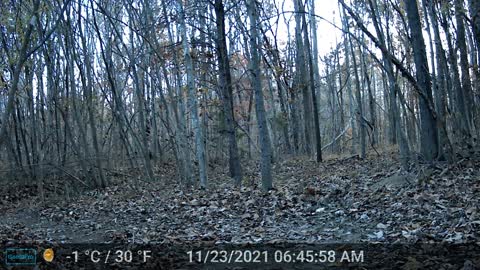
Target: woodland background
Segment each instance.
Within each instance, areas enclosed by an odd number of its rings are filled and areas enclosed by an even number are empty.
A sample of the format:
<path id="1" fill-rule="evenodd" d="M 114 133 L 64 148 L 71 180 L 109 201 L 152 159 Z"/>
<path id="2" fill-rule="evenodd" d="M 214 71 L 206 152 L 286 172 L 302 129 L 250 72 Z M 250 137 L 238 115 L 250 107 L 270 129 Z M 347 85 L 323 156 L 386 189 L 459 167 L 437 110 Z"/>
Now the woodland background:
<path id="1" fill-rule="evenodd" d="M 58 180 L 64 193 L 74 193 L 80 189 L 105 188 L 113 183 L 116 173 L 135 172 L 134 181 L 165 181 L 156 171 L 163 166 L 175 166 L 177 182 L 184 187 L 209 187 L 209 173 L 217 167 L 228 168 L 228 177 L 223 180 L 238 186 L 260 180 L 264 191 L 276 186 L 271 165 L 292 157 L 307 157 L 321 163 L 325 156 L 357 156 L 361 159 L 385 149 L 400 153 L 398 161 L 406 172 L 419 163 L 454 162 L 473 153 L 479 133 L 480 71 L 480 2 L 473 0 L 394 0 L 382 1 L 372 0 L 338 1 L 338 10 L 329 19 L 317 15 L 315 6 L 322 5 L 323 1 L 214 1 L 88 0 L 33 1 L 1 1 L 0 113 L 0 174 L 7 182 L 36 185 L 40 198 L 44 197 L 45 183 Z M 339 39 L 327 54 L 319 56 L 318 47 L 323 41 L 316 38 L 324 23 L 336 28 Z M 260 165 L 260 177 L 246 175 L 241 163 L 256 159 Z"/>
<path id="2" fill-rule="evenodd" d="M 305 0 L 229 0 L 102 0 L 0 1 L 0 245 L 14 246 L 21 242 L 57 248 L 58 243 L 161 244 L 171 247 L 249 243 L 404 243 L 404 253 L 380 252 L 369 268 L 438 269 L 472 269 L 480 264 L 478 256 L 480 224 L 480 133 L 480 0 Z M 446 244 L 432 249 L 447 255 L 425 256 L 417 247 L 430 243 Z M 166 262 L 151 269 L 187 269 L 174 264 L 178 258 L 166 256 Z M 40 263 L 39 269 L 71 269 L 57 260 L 52 264 Z M 467 249 L 449 249 L 459 242 Z"/>

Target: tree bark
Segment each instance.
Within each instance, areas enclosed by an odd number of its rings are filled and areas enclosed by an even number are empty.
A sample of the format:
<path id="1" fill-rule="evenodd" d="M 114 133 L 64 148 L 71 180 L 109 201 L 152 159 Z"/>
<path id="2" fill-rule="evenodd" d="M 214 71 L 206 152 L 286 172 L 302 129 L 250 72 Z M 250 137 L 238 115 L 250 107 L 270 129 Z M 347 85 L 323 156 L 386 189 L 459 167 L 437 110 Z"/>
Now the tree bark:
<path id="1" fill-rule="evenodd" d="M 297 88 L 301 89 L 303 101 L 304 119 L 303 133 L 304 137 L 304 143 L 303 147 L 304 151 L 307 155 L 311 155 L 311 138 L 310 134 L 312 129 L 311 126 L 311 118 L 310 95 L 308 91 L 308 77 L 306 67 L 307 63 L 305 53 L 305 45 L 302 39 L 302 18 L 304 14 L 304 9 L 303 4 L 301 0 L 294 0 L 295 18 L 296 25 L 295 28 L 296 59 L 295 63 L 296 69 L 296 75 L 295 79 Z"/>
<path id="2" fill-rule="evenodd" d="M 251 52 L 250 71 L 251 79 L 255 97 L 255 105 L 258 129 L 260 134 L 261 162 L 262 188 L 265 191 L 272 189 L 271 155 L 271 145 L 268 132 L 262 87 L 260 65 L 260 59 L 259 55 L 260 47 L 258 43 L 259 31 L 260 24 L 258 22 L 258 17 L 257 4 L 256 0 L 247 0 L 247 10 L 250 21 L 250 54 Z"/>
<path id="3" fill-rule="evenodd" d="M 322 162 L 321 137 L 320 133 L 319 112 L 317 102 L 316 92 L 315 85 L 315 67 L 313 63 L 312 49 L 311 49 L 307 26 L 306 19 L 303 6 L 299 10 L 303 11 L 302 16 L 302 22 L 304 33 L 304 41 L 307 61 L 309 69 L 308 77 L 310 81 L 309 82 L 310 89 L 311 91 L 311 95 L 313 106 L 315 136 L 316 144 L 315 142 L 316 150 L 316 162 Z"/>
<path id="4" fill-rule="evenodd" d="M 360 150 L 360 158 L 366 158 L 366 141 L 365 143 L 366 133 L 365 126 L 363 118 L 364 118 L 360 85 L 360 80 L 358 72 L 358 67 L 354 47 L 350 37 L 349 39 L 350 49 L 352 55 L 352 59 L 354 72 L 356 89 L 355 93 L 356 97 L 356 104 L 357 110 L 356 117 L 359 128 Z"/>
<path id="5" fill-rule="evenodd" d="M 472 129 L 474 116 L 473 98 L 474 98 L 473 94 L 470 74 L 466 41 L 466 33 L 464 18 L 466 16 L 463 4 L 464 0 L 455 0 L 454 5 L 456 24 L 456 29 L 457 46 L 459 51 L 460 59 L 461 77 L 463 93 L 465 98 L 466 120 L 468 124 L 469 133 Z"/>
<path id="6" fill-rule="evenodd" d="M 180 23 L 179 27 L 182 40 L 187 77 L 187 83 L 189 98 L 189 103 L 190 111 L 192 119 L 192 123 L 195 135 L 196 147 L 196 152 L 199 165 L 200 185 L 203 189 L 207 187 L 207 178 L 205 154 L 205 150 L 203 140 L 203 132 L 201 127 L 199 118 L 198 113 L 198 105 L 196 89 L 195 88 L 193 68 L 191 53 L 187 37 L 186 29 L 185 16 L 182 1 L 178 0 L 177 3 L 179 15 Z"/>
<path id="7" fill-rule="evenodd" d="M 433 112 L 429 109 L 429 102 L 431 105 L 432 97 L 432 85 L 429 71 L 425 45 L 418 8 L 416 0 L 406 0 L 407 19 L 411 33 L 411 42 L 413 49 L 415 66 L 416 68 L 416 78 L 421 91 L 423 95 L 420 98 L 419 104 L 420 106 L 420 123 L 421 127 L 420 134 L 420 149 L 423 156 L 427 161 L 432 161 L 437 157 L 438 151 L 438 134 L 436 122 Z"/>
<path id="8" fill-rule="evenodd" d="M 225 123 L 229 144 L 229 168 L 230 176 L 235 180 L 235 184 L 237 187 L 241 186 L 242 176 L 242 171 L 236 138 L 235 121 L 233 112 L 232 81 L 226 41 L 225 28 L 225 14 L 223 0 L 216 0 L 214 5 L 216 16 L 216 25 L 217 35 L 215 40 L 219 67 L 219 76 L 218 85 L 221 91 Z"/>
<path id="9" fill-rule="evenodd" d="M 5 107 L 5 111 L 2 117 L 0 124 L 0 146 L 4 143 L 6 138 L 7 128 L 9 120 L 14 108 L 14 102 L 16 93 L 18 89 L 18 85 L 20 78 L 20 74 L 23 67 L 28 57 L 27 52 L 29 46 L 31 41 L 31 36 L 33 31 L 34 25 L 32 21 L 28 21 L 28 25 L 23 38 L 20 50 L 17 57 L 16 62 L 13 68 L 12 83 L 8 92 L 7 99 L 7 103 Z M 33 12 L 31 15 L 31 17 L 35 16 L 39 9 L 40 1 L 36 0 L 33 5 Z"/>

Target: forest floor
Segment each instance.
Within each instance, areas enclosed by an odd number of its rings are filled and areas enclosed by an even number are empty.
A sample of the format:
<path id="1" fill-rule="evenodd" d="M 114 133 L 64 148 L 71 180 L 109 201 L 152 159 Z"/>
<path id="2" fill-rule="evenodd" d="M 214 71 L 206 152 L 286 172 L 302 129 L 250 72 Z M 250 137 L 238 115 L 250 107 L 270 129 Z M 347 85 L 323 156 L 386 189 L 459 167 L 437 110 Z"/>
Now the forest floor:
<path id="1" fill-rule="evenodd" d="M 460 157 L 453 163 L 437 163 L 433 165 L 416 165 L 409 173 L 401 171 L 396 155 L 389 150 L 379 155 L 373 153 L 363 160 L 356 157 L 330 157 L 320 164 L 306 158 L 294 158 L 278 162 L 274 167 L 274 189 L 265 194 L 255 183 L 260 182 L 259 169 L 254 163 L 245 165 L 246 184 L 240 189 L 233 188 L 224 168 L 220 166 L 210 172 L 209 189 L 184 191 L 175 182 L 175 170 L 172 164 L 165 163 L 157 168 L 158 182 L 146 182 L 132 179 L 127 171 L 110 175 L 116 183 L 104 190 L 87 191 L 68 200 L 63 196 L 50 195 L 44 203 L 39 204 L 35 186 L 3 186 L 0 190 L 0 239 L 5 242 L 30 240 L 65 243 L 103 243 L 108 242 L 149 243 L 179 243 L 193 241 L 216 243 L 263 243 L 279 241 L 293 241 L 315 243 L 349 242 L 383 242 L 392 243 L 435 242 L 460 243 L 480 241 L 480 156 L 478 152 L 468 157 Z M 54 191 L 47 188 L 47 195 Z"/>

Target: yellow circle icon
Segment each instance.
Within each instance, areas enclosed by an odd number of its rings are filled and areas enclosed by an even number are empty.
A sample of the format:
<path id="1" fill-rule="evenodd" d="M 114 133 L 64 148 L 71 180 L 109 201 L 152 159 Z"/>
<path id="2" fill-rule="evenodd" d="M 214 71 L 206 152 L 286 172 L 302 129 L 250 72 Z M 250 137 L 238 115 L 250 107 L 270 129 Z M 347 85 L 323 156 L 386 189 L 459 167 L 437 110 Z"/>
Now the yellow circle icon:
<path id="1" fill-rule="evenodd" d="M 53 249 L 49 248 L 47 249 L 43 252 L 43 256 L 44 260 L 48 262 L 52 262 L 54 257 L 54 253 Z"/>

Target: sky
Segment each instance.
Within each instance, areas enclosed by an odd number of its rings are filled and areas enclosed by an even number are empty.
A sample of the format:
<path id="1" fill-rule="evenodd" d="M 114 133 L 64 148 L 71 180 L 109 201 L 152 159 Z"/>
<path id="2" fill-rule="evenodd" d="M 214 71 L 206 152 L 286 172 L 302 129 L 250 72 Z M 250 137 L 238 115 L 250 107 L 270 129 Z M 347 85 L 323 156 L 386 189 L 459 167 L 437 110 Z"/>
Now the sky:
<path id="1" fill-rule="evenodd" d="M 338 25 L 340 24 L 340 20 L 338 8 L 338 0 L 316 0 L 315 5 L 315 15 L 316 15 L 325 19 L 317 18 L 317 39 L 319 59 L 322 59 L 324 55 L 328 54 L 341 39 L 341 31 L 333 26 L 332 23 Z M 293 0 L 277 0 L 279 7 L 283 1 L 285 1 L 284 10 L 286 13 L 286 17 L 291 19 L 290 26 L 290 34 L 293 35 L 294 33 L 295 24 L 293 14 L 288 12 L 294 12 Z M 282 18 L 279 23 L 280 24 L 279 29 L 279 39 L 287 40 L 287 33 L 286 26 Z M 323 63 L 319 63 L 320 67 Z"/>
<path id="2" fill-rule="evenodd" d="M 317 22 L 317 33 L 318 43 L 319 55 L 322 56 L 326 54 L 331 51 L 331 50 L 340 39 L 341 35 L 341 31 L 332 26 L 331 24 L 323 20 L 319 19 Z M 320 16 L 326 19 L 335 24 L 340 24 L 340 20 L 338 8 L 338 0 L 317 0 L 315 4 L 315 14 Z"/>

